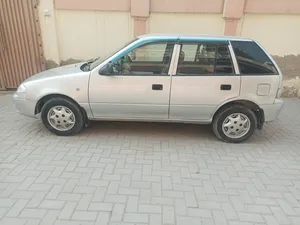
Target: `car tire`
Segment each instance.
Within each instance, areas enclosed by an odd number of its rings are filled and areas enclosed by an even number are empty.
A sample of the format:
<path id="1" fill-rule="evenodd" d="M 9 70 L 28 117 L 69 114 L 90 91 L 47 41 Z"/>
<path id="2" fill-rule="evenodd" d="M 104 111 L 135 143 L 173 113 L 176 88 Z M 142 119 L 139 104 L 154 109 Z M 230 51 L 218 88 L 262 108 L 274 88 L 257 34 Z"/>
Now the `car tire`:
<path id="1" fill-rule="evenodd" d="M 84 115 L 78 105 L 66 98 L 61 97 L 57 97 L 51 99 L 46 102 L 42 108 L 41 113 L 41 118 L 43 123 L 48 130 L 57 135 L 62 136 L 67 136 L 74 135 L 80 132 L 83 128 L 85 124 Z"/>
<path id="2" fill-rule="evenodd" d="M 213 122 L 213 130 L 216 136 L 220 139 L 226 142 L 233 143 L 240 143 L 245 141 L 249 139 L 253 135 L 257 128 L 257 118 L 254 111 L 242 105 L 232 105 L 221 109 L 220 109 L 214 117 Z"/>

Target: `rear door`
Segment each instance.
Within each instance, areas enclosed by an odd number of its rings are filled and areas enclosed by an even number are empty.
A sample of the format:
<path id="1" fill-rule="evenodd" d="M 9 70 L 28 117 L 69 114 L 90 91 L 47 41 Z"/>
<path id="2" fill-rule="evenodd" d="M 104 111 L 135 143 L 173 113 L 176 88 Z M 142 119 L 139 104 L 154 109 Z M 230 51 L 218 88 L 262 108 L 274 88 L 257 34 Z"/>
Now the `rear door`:
<path id="1" fill-rule="evenodd" d="M 210 122 L 213 113 L 217 107 L 227 100 L 239 96 L 240 88 L 240 76 L 236 74 L 232 61 L 229 45 L 228 41 L 188 41 L 182 40 L 177 48 L 178 54 L 178 63 L 177 67 L 173 72 L 171 84 L 170 107 L 169 119 L 174 120 L 186 120 L 204 122 Z"/>

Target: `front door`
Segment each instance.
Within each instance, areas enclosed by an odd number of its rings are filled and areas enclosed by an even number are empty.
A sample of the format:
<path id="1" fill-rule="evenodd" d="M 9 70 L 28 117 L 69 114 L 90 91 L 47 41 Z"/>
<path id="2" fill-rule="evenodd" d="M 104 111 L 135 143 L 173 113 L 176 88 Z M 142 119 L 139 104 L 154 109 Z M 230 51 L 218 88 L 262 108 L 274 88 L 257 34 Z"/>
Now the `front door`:
<path id="1" fill-rule="evenodd" d="M 180 52 L 178 62 L 177 70 L 174 75 L 173 73 L 171 85 L 170 112 L 169 118 L 172 120 L 186 120 L 204 122 L 210 122 L 213 113 L 220 104 L 227 100 L 239 96 L 240 86 L 240 76 L 235 74 L 235 72 L 227 42 L 200 42 L 182 41 L 180 45 Z"/>
<path id="2" fill-rule="evenodd" d="M 145 44 L 135 48 L 127 54 L 121 56 L 112 62 L 113 71 L 108 75 L 101 74 L 97 71 L 91 74 L 89 92 L 90 107 L 95 118 L 124 119 L 156 119 L 160 120 L 164 119 L 168 119 L 169 102 L 170 92 L 170 84 L 171 80 L 169 74 L 169 68 L 175 43 L 167 42 L 153 42 Z"/>

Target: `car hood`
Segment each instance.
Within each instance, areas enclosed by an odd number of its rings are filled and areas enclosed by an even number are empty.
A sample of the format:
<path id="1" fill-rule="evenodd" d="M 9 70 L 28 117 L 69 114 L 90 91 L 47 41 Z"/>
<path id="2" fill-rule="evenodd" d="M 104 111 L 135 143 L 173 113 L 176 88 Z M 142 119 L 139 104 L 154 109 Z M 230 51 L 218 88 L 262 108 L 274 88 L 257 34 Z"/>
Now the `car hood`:
<path id="1" fill-rule="evenodd" d="M 30 77 L 23 82 L 26 83 L 30 81 L 34 81 L 44 79 L 51 78 L 59 76 L 75 74 L 84 72 L 79 68 L 85 63 L 78 63 L 74 64 L 63 66 L 48 70 L 42 72 Z"/>

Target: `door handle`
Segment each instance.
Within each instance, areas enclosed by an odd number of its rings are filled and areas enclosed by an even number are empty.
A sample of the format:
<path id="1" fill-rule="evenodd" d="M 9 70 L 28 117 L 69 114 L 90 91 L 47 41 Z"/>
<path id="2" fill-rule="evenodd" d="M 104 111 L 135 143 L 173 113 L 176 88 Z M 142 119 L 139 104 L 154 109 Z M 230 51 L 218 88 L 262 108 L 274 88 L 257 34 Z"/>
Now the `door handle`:
<path id="1" fill-rule="evenodd" d="M 152 84 L 152 90 L 163 90 L 163 85 L 161 84 Z"/>
<path id="2" fill-rule="evenodd" d="M 231 90 L 231 85 L 229 84 L 222 84 L 220 88 L 222 90 Z"/>

